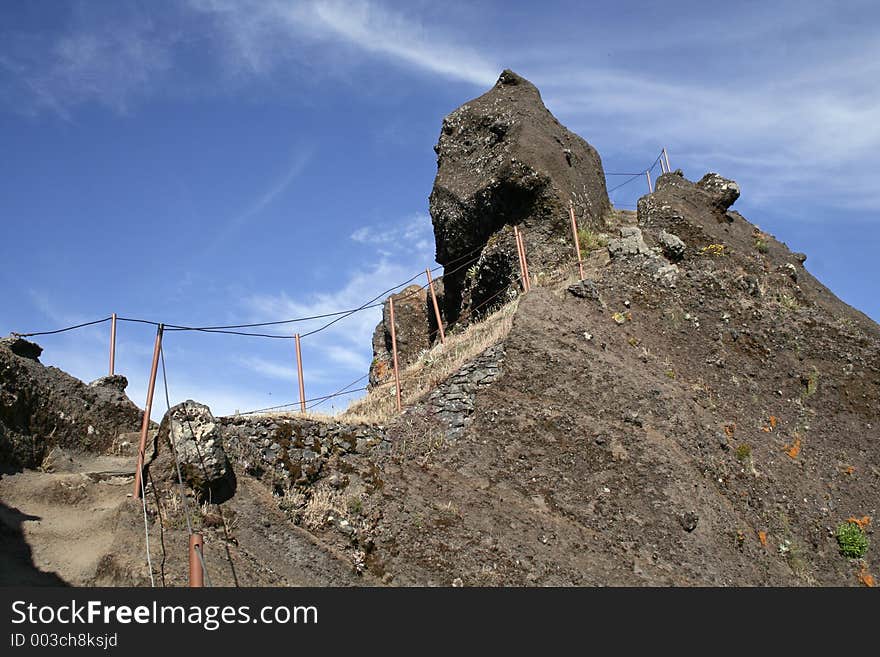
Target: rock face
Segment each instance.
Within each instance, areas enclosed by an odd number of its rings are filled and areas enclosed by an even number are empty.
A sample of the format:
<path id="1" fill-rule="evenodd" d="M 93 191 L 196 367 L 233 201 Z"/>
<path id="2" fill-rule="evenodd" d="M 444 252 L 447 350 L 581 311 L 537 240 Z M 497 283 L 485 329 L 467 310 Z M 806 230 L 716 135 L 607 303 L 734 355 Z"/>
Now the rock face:
<path id="1" fill-rule="evenodd" d="M 37 467 L 52 447 L 58 446 L 76 449 L 87 449 L 100 452 L 109 449 L 119 434 L 139 430 L 143 412 L 129 400 L 124 392 L 126 380 L 116 376 L 112 384 L 90 386 L 56 368 L 43 366 L 38 359 L 42 351 L 39 345 L 15 336 L 0 340 L 0 468 Z"/>
<path id="2" fill-rule="evenodd" d="M 162 476 L 172 479 L 178 479 L 172 446 L 176 449 L 184 482 L 193 489 L 201 500 L 219 504 L 231 498 L 235 494 L 236 478 L 224 448 L 221 432 L 217 422 L 207 406 L 191 400 L 187 400 L 171 408 L 163 418 L 155 441 L 154 456 Z"/>
<path id="3" fill-rule="evenodd" d="M 432 337 L 436 328 L 431 328 L 437 323 L 429 321 L 434 315 L 428 292 L 417 285 L 411 285 L 398 294 L 392 295 L 385 301 L 382 320 L 376 327 L 373 337 L 373 350 L 374 356 L 370 369 L 369 385 L 374 386 L 388 380 L 393 374 L 390 304 L 390 299 L 394 299 L 395 317 L 395 327 L 399 367 L 415 361 L 422 352 L 430 347 L 433 341 Z"/>
<path id="4" fill-rule="evenodd" d="M 0 339 L 0 348 L 6 348 L 16 355 L 38 362 L 43 350 L 40 346 L 16 335 L 12 335 Z"/>
<path id="5" fill-rule="evenodd" d="M 678 169 L 677 171 L 660 175 L 656 182 L 655 191 L 639 199 L 637 209 L 639 226 L 653 230 L 660 229 L 660 246 L 671 260 L 684 255 L 684 244 L 706 244 L 712 231 L 693 218 L 697 216 L 726 225 L 742 219 L 741 215 L 727 209 L 739 197 L 739 186 L 734 181 L 726 179 L 714 173 L 708 173 L 696 183 L 687 180 Z M 670 233 L 683 242 L 681 247 L 674 246 L 671 239 L 662 235 Z"/>
<path id="6" fill-rule="evenodd" d="M 438 170 L 429 202 L 436 242 L 436 260 L 445 266 L 443 310 L 445 321 L 453 323 L 470 310 L 482 308 L 520 275 L 511 227 L 518 224 L 523 230 L 531 273 L 535 274 L 565 257 L 566 250 L 558 248 L 559 239 L 570 240 L 568 206 L 572 200 L 581 227 L 601 227 L 609 205 L 601 161 L 595 148 L 560 124 L 544 105 L 538 90 L 531 82 L 506 69 L 490 91 L 456 109 L 444 119 L 436 149 Z"/>

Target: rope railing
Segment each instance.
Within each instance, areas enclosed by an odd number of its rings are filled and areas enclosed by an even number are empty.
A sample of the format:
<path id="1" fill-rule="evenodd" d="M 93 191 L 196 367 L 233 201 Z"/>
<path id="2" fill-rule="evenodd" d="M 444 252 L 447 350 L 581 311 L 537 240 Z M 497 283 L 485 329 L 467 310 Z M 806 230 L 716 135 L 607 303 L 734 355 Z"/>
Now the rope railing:
<path id="1" fill-rule="evenodd" d="M 112 321 L 143 324 L 155 326 L 163 325 L 166 331 L 186 331 L 212 333 L 274 339 L 294 339 L 294 335 L 285 335 L 239 331 L 235 329 L 257 328 L 271 326 L 281 326 L 331 318 L 332 320 L 318 328 L 300 335 L 301 339 L 320 332 L 345 318 L 362 311 L 382 306 L 385 302 L 378 302 L 396 290 L 405 286 L 423 275 L 423 270 L 404 281 L 385 290 L 358 307 L 307 316 L 261 322 L 196 326 L 163 322 L 136 317 L 110 316 L 57 329 L 25 333 L 13 332 L 12 335 L 24 338 L 58 334 Z M 649 189 L 651 189 L 650 175 L 659 164 L 663 173 L 670 170 L 668 157 L 665 147 L 650 165 L 640 172 L 603 172 L 607 176 L 629 176 L 627 180 L 608 189 L 608 195 L 629 184 L 641 176 L 648 176 Z M 478 247 L 440 266 L 435 267 L 429 270 L 435 272 L 442 268 L 459 265 L 437 277 L 434 282 L 452 275 L 469 266 L 479 259 L 479 255 L 472 257 L 483 249 L 483 245 Z M 428 284 L 421 286 L 419 290 L 399 299 L 402 300 L 420 292 L 426 288 Z"/>

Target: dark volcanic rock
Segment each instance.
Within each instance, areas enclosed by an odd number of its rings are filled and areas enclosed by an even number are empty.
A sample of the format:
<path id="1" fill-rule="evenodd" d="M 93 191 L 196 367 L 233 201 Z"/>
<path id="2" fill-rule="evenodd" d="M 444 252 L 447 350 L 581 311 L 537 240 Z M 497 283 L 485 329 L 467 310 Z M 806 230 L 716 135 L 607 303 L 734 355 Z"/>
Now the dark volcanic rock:
<path id="1" fill-rule="evenodd" d="M 122 375 L 116 374 L 114 375 L 105 376 L 93 381 L 89 385 L 90 387 L 105 388 L 109 388 L 122 394 L 126 390 L 128 383 L 127 378 Z"/>
<path id="2" fill-rule="evenodd" d="M 413 285 L 386 299 L 383 309 L 383 318 L 374 331 L 373 340 L 373 350 L 374 356 L 370 370 L 370 384 L 375 385 L 387 379 L 393 373 L 390 305 L 389 300 L 394 298 L 395 316 L 395 327 L 399 366 L 402 367 L 416 360 L 420 354 L 431 346 L 432 326 L 437 322 L 430 322 L 429 318 L 433 315 L 433 311 L 429 311 L 431 301 L 426 290 L 417 285 Z"/>
<path id="3" fill-rule="evenodd" d="M 640 198 L 637 205 L 638 222 L 643 228 L 660 229 L 661 245 L 668 254 L 668 247 L 662 240 L 663 232 L 672 233 L 686 244 L 708 244 L 710 233 L 715 233 L 710 224 L 729 224 L 735 220 L 746 221 L 738 213 L 727 211 L 731 204 L 738 198 L 740 192 L 738 184 L 713 173 L 708 173 L 699 181 L 695 183 L 688 180 L 678 170 L 660 176 L 657 180 L 654 192 Z"/>
<path id="4" fill-rule="evenodd" d="M 143 412 L 130 401 L 119 386 L 90 386 L 58 369 L 42 365 L 37 359 L 42 350 L 39 345 L 14 337 L 0 340 L 0 465 L 6 468 L 37 467 L 53 446 L 104 451 L 110 447 L 118 434 L 139 430 Z"/>
<path id="5" fill-rule="evenodd" d="M 538 90 L 532 83 L 506 69 L 491 90 L 457 109 L 445 118 L 437 146 L 438 170 L 430 200 L 438 261 L 445 266 L 444 316 L 449 323 L 456 322 L 463 311 L 478 306 L 508 286 L 518 277 L 518 262 L 510 226 L 519 225 L 523 228 L 531 273 L 536 274 L 546 266 L 558 263 L 567 250 L 558 248 L 558 239 L 569 239 L 568 206 L 573 201 L 581 226 L 602 226 L 609 205 L 601 161 L 594 147 L 567 129 L 545 108 Z M 469 263 L 478 257 L 473 270 Z"/>
<path id="6" fill-rule="evenodd" d="M 224 450 L 222 435 L 218 424 L 208 407 L 192 400 L 188 400 L 171 408 L 164 416 L 155 440 L 154 457 L 164 457 L 155 463 L 160 467 L 162 477 L 173 480 L 177 478 L 176 467 L 172 447 L 176 449 L 184 482 L 195 490 L 201 500 L 219 504 L 231 498 L 236 491 L 236 478 L 231 464 Z"/>
<path id="7" fill-rule="evenodd" d="M 43 350 L 39 345 L 16 335 L 12 335 L 4 338 L 0 338 L 0 348 L 5 347 L 17 355 L 26 358 L 33 360 L 38 361 Z"/>

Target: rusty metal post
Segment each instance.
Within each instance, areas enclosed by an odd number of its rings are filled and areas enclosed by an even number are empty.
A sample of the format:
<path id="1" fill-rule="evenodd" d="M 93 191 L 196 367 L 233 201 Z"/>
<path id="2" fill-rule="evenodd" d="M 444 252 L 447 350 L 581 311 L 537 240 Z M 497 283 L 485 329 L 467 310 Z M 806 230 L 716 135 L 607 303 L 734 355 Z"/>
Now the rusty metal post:
<path id="1" fill-rule="evenodd" d="M 398 360 L 395 323 L 394 302 L 393 298 L 389 298 L 391 334 L 392 346 L 393 367 L 395 379 L 397 404 L 398 412 L 402 412 L 401 389 L 400 384 Z"/>
<path id="2" fill-rule="evenodd" d="M 148 388 L 145 408 L 142 422 L 135 474 L 134 489 L 134 498 L 139 499 L 141 495 L 141 486 L 147 437 L 148 433 L 159 360 L 161 348 L 164 325 L 159 323 L 157 330 Z"/>
<path id="3" fill-rule="evenodd" d="M 668 154 L 665 148 L 665 146 L 662 150 L 662 154 L 665 160 L 666 166 L 666 171 L 667 173 L 671 172 L 671 167 L 669 161 Z"/>
<path id="4" fill-rule="evenodd" d="M 518 256 L 520 267 L 523 292 L 528 292 L 528 282 L 526 277 L 526 273 L 524 265 L 523 252 L 521 245 L 519 233 L 517 226 L 514 224 L 513 229 Z"/>
<path id="5" fill-rule="evenodd" d="M 110 340 L 109 367 L 109 375 L 113 376 L 115 372 L 115 359 L 116 341 L 117 319 L 117 313 L 112 313 L 111 317 Z"/>
<path id="6" fill-rule="evenodd" d="M 522 252 L 523 267 L 524 267 L 527 284 L 527 291 L 531 291 L 531 281 L 526 252 L 524 241 L 524 234 L 521 232 L 519 232 L 520 247 Z"/>
<path id="7" fill-rule="evenodd" d="M 300 338 L 300 334 L 296 333 L 295 336 L 295 346 L 297 365 L 298 379 L 299 395 L 301 412 L 306 413 L 306 402 L 305 398 L 303 374 Z"/>
<path id="8" fill-rule="evenodd" d="M 189 586 L 193 588 L 199 588 L 204 586 L 204 573 L 200 556 L 203 558 L 203 538 L 201 534 L 194 533 L 190 535 L 189 548 Z"/>
<path id="9" fill-rule="evenodd" d="M 445 343 L 445 333 L 437 299 L 429 267 L 425 269 L 434 311 L 438 327 L 441 345 Z"/>
<path id="10" fill-rule="evenodd" d="M 650 171 L 646 170 L 645 174 L 646 174 L 647 181 L 649 192 L 649 193 L 653 193 L 652 181 L 651 180 Z"/>
<path id="11" fill-rule="evenodd" d="M 574 244 L 579 270 L 580 280 L 585 280 L 584 271 L 579 242 L 578 229 L 575 213 L 572 200 L 570 203 L 570 215 Z"/>

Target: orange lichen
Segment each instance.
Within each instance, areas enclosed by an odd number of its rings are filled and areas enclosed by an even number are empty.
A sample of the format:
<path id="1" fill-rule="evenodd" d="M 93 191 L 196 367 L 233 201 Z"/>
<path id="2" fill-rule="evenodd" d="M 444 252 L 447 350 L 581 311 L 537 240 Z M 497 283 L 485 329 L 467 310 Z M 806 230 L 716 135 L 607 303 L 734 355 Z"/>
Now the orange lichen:
<path id="1" fill-rule="evenodd" d="M 801 450 L 801 439 L 799 436 L 795 436 L 795 439 L 793 443 L 785 446 L 784 450 L 787 455 L 793 459 L 797 458 Z"/>
<path id="2" fill-rule="evenodd" d="M 850 517 L 846 521 L 855 524 L 864 531 L 870 524 L 871 520 L 870 516 L 865 515 L 862 518 Z"/>
<path id="3" fill-rule="evenodd" d="M 762 546 L 766 547 L 767 545 L 767 533 L 762 530 L 757 532 L 757 535 L 760 542 Z"/>
<path id="4" fill-rule="evenodd" d="M 771 415 L 769 418 L 769 421 L 771 429 L 775 429 L 775 428 L 777 424 L 777 420 L 776 416 Z"/>
<path id="5" fill-rule="evenodd" d="M 728 438 L 733 438 L 734 436 L 736 425 L 735 423 L 730 423 L 724 425 L 723 429 L 725 434 Z"/>
<path id="6" fill-rule="evenodd" d="M 844 474 L 849 475 L 853 475 L 855 471 L 855 467 L 850 465 L 846 467 L 843 471 Z"/>
<path id="7" fill-rule="evenodd" d="M 863 564 L 860 572 L 858 576 L 858 579 L 861 584 L 872 589 L 875 585 L 875 580 L 873 576 L 867 571 L 867 566 Z"/>

